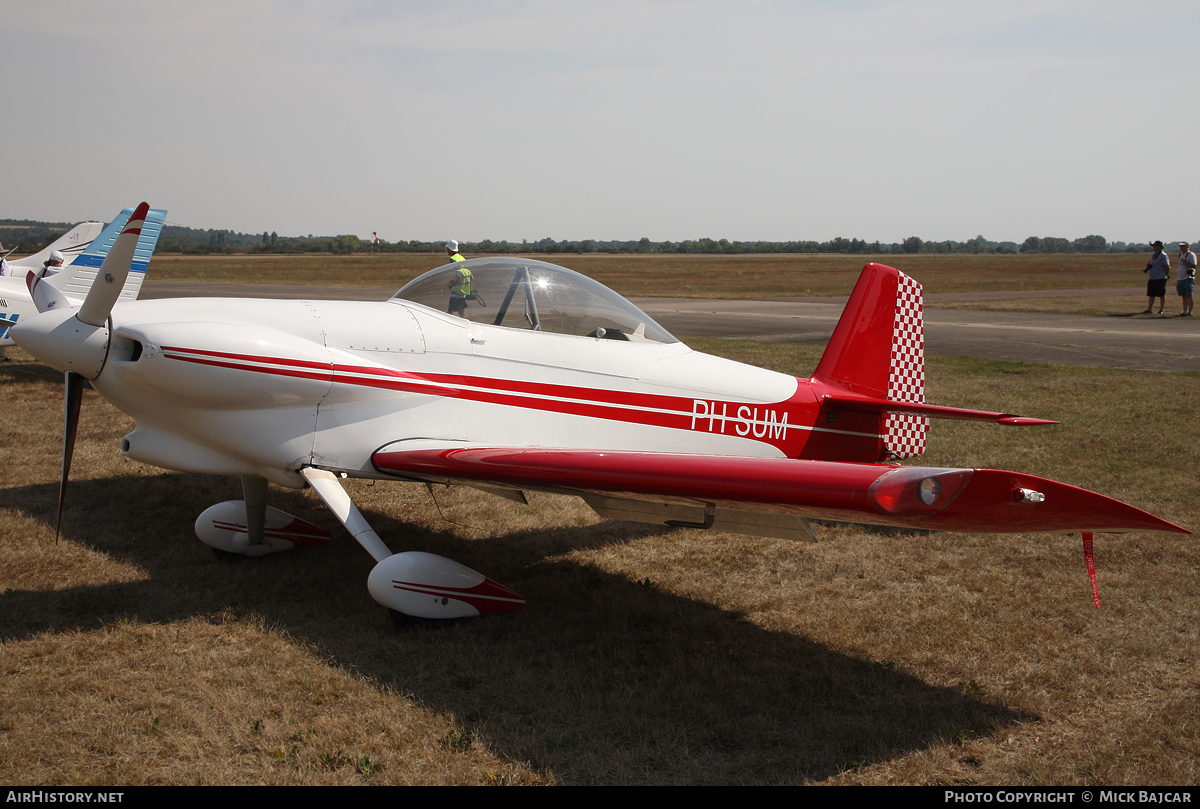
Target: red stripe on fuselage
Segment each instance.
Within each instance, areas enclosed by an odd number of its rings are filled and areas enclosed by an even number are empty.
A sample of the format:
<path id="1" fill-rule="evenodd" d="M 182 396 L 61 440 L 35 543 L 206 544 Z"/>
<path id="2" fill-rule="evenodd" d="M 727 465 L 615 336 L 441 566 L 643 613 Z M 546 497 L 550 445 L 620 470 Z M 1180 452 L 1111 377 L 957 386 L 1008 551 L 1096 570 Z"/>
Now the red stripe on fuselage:
<path id="1" fill-rule="evenodd" d="M 265 364 L 287 365 L 310 368 L 333 368 L 332 362 L 321 362 L 273 357 L 265 357 L 254 355 L 170 346 L 162 346 L 162 351 L 170 351 L 214 357 L 218 357 Z"/>
<path id="2" fill-rule="evenodd" d="M 184 356 L 164 355 L 166 358 L 215 367 L 254 372 L 267 374 L 309 379 L 320 381 L 332 381 L 332 376 L 328 373 L 322 374 L 298 371 L 247 366 L 233 363 Z"/>
<path id="3" fill-rule="evenodd" d="M 166 358 L 215 367 L 452 398 L 620 422 L 728 435 L 761 441 L 793 455 L 802 441 L 788 431 L 812 429 L 810 413 L 799 395 L 781 402 L 732 402 L 620 390 L 587 388 L 557 384 L 451 374 L 417 373 L 374 366 L 363 366 L 169 346 L 161 347 Z M 722 415 L 717 415 L 715 405 L 722 405 Z"/>

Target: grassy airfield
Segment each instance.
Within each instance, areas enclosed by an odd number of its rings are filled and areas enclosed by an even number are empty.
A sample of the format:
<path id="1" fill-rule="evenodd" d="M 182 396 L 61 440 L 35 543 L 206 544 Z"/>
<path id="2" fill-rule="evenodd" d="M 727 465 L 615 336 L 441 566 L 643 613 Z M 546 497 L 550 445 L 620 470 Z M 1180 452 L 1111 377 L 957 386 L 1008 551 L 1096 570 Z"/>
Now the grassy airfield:
<path id="1" fill-rule="evenodd" d="M 118 444 L 133 422 L 89 391 L 85 394 L 62 541 L 53 540 L 62 423 L 61 376 L 13 349 L 0 370 L 5 399 L 0 485 L 0 778 L 11 784 L 271 783 L 287 784 L 788 783 L 877 784 L 1195 784 L 1200 778 L 1199 549 L 1196 540 L 1144 534 L 1096 537 L 1102 610 L 1093 608 L 1078 537 L 896 534 L 836 525 L 818 527 L 819 545 L 602 521 L 574 499 L 534 495 L 529 508 L 470 490 L 387 484 L 350 483 L 351 495 L 392 549 L 438 552 L 485 572 L 529 598 L 517 614 L 399 635 L 365 590 L 372 562 L 311 493 L 271 489 L 271 503 L 334 532 L 330 546 L 233 564 L 219 563 L 192 533 L 193 519 L 211 503 L 241 497 L 237 480 L 170 473 L 125 460 Z M 1200 527 L 1200 485 L 1191 462 L 1200 377 L 932 357 L 927 368 L 930 401 L 1061 419 L 1061 427 L 1024 429 L 935 421 L 923 465 L 1012 467 L 1122 498 L 1186 527 Z M 692 347 L 804 377 L 821 353 L 810 346 L 696 339 Z M 587 257 L 614 268 L 594 275 L 631 295 L 651 292 L 660 264 L 625 274 L 626 257 Z M 812 294 L 848 293 L 863 259 L 812 271 Z M 911 269 L 930 292 L 955 290 L 963 270 L 947 265 L 942 277 Z M 301 283 L 320 283 L 279 259 L 253 259 Z M 401 277 L 365 279 L 367 286 L 398 285 L 437 261 Z M 348 284 L 366 271 L 353 268 L 327 283 Z M 561 263 L 591 273 L 585 262 L 559 256 Z M 283 283 L 241 271 L 241 280 Z M 156 257 L 154 278 L 172 263 Z M 984 288 L 971 271 L 967 289 Z"/>
<path id="2" fill-rule="evenodd" d="M 865 262 L 875 260 L 900 269 L 923 283 L 926 294 L 950 292 L 994 292 L 1032 290 L 1129 288 L 1120 297 L 1047 298 L 926 304 L 937 306 L 1097 314 L 1126 314 L 1145 309 L 1145 277 L 1142 270 L 1149 254 L 1022 255 L 910 255 L 848 256 L 795 254 L 754 256 L 573 254 L 531 256 L 582 272 L 627 296 L 655 296 L 742 299 L 801 296 L 848 296 Z M 152 269 L 152 279 L 398 288 L 420 274 L 445 263 L 444 255 L 385 254 L 338 256 L 155 256 Z"/>

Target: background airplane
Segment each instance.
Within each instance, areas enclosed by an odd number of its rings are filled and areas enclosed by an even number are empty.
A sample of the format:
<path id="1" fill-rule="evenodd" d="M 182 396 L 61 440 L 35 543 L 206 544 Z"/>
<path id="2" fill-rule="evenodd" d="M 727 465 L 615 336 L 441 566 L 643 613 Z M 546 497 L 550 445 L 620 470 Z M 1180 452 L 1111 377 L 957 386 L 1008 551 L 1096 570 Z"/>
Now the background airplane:
<path id="1" fill-rule="evenodd" d="M 10 275 L 0 278 L 0 347 L 14 344 L 4 323 L 16 323 L 20 317 L 37 313 L 26 284 L 28 271 L 38 272 L 55 249 L 64 254 L 65 260 L 61 271 L 44 279 L 50 286 L 62 290 L 72 305 L 77 306 L 82 302 L 111 246 L 126 225 L 134 209 L 126 207 L 106 226 L 98 222 L 81 222 L 50 245 L 34 255 L 8 261 Z M 137 298 L 167 213 L 165 209 L 153 209 L 148 212 L 120 295 L 121 299 L 132 300 Z"/>
<path id="2" fill-rule="evenodd" d="M 105 226 L 103 222 L 87 221 L 80 223 L 39 252 L 35 254 L 8 262 L 11 267 L 19 267 L 25 269 L 40 268 L 52 252 L 56 250 L 63 253 L 68 263 L 89 246 L 96 236 L 100 234 Z M 24 272 L 18 273 L 23 276 Z"/>
<path id="3" fill-rule="evenodd" d="M 576 494 L 603 516 L 776 537 L 815 540 L 809 519 L 988 533 L 1081 532 L 1098 605 L 1090 540 L 1094 531 L 1189 531 L 1111 498 L 1031 475 L 996 470 L 925 468 L 894 463 L 923 452 L 929 418 L 980 420 L 1006 425 L 1053 424 L 1010 414 L 930 405 L 925 402 L 921 285 L 891 267 L 866 265 L 813 377 L 801 379 L 693 352 L 615 292 L 568 269 L 521 258 L 478 259 L 433 270 L 409 283 L 387 302 L 179 299 L 117 303 L 149 207 L 143 202 L 117 239 L 81 306 L 29 275 L 32 298 L 41 312 L 12 329 L 17 342 L 39 360 L 66 372 L 66 423 L 59 511 L 61 517 L 84 379 L 137 422 L 121 448 L 130 459 L 180 471 L 241 476 L 245 499 L 217 504 L 198 517 L 196 535 L 220 553 L 258 556 L 330 540 L 322 529 L 267 506 L 268 482 L 292 488 L 311 486 L 376 563 L 367 583 L 372 597 L 397 615 L 444 619 L 515 610 L 525 601 L 518 594 L 451 560 L 421 552 L 392 553 L 351 502 L 338 480 L 349 477 L 466 484 L 521 501 L 526 488 Z M 473 274 L 467 317 L 456 316 L 451 287 L 464 266 Z"/>

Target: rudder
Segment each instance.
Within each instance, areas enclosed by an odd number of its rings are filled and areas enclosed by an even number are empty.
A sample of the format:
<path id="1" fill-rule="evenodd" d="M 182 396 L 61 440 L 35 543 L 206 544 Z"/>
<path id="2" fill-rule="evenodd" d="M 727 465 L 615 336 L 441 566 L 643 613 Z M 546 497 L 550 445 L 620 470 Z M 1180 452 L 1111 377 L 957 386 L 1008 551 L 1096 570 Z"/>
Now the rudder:
<path id="1" fill-rule="evenodd" d="M 897 271 L 898 277 L 887 398 L 892 401 L 911 403 L 925 403 L 924 386 L 923 297 L 921 284 Z M 898 459 L 918 456 L 924 452 L 929 421 L 927 416 L 891 413 L 886 415 L 884 422 L 884 443 L 889 452 Z"/>

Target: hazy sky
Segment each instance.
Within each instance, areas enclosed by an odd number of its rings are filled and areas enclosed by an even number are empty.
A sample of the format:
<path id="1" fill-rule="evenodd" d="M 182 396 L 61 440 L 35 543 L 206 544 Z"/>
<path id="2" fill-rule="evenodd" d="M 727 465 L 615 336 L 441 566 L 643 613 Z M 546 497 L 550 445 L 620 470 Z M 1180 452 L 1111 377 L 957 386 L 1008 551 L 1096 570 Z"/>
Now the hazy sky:
<path id="1" fill-rule="evenodd" d="M 1200 131 L 1200 4 L 1193 2 L 1094 2 L 1083 0 L 812 2 L 455 2 L 187 2 L 6 0 L 0 32 L 4 121 L 0 216 L 54 220 L 105 219 L 142 200 L 168 209 L 171 224 L 289 235 L 351 233 L 397 239 L 793 239 L 949 239 L 1103 235 L 1113 241 L 1198 237 L 1196 159 Z"/>

